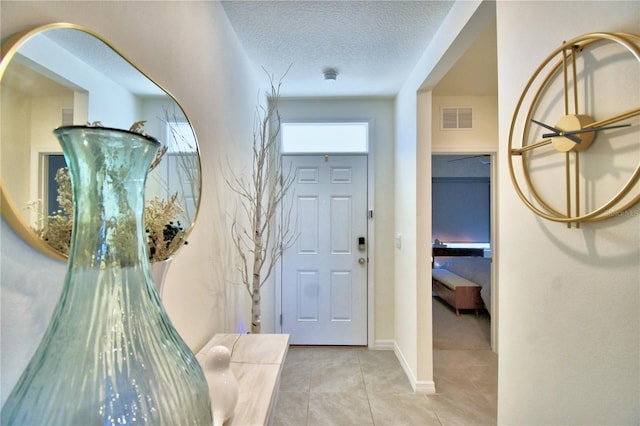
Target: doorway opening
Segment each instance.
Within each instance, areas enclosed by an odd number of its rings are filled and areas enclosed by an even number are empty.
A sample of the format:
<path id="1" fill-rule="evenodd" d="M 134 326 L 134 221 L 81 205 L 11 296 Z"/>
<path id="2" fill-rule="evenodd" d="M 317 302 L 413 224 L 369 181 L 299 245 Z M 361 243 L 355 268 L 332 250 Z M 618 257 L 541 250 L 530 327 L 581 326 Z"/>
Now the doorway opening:
<path id="1" fill-rule="evenodd" d="M 439 291 L 434 285 L 433 302 L 434 319 L 433 330 L 434 349 L 493 349 L 494 324 L 490 323 L 495 302 L 492 296 L 494 287 L 492 253 L 492 240 L 494 224 L 494 210 L 492 154 L 434 154 L 432 156 L 432 208 L 433 268 L 449 272 L 478 286 L 473 292 L 474 306 L 484 306 L 484 309 L 457 310 L 446 293 L 446 288 Z"/>

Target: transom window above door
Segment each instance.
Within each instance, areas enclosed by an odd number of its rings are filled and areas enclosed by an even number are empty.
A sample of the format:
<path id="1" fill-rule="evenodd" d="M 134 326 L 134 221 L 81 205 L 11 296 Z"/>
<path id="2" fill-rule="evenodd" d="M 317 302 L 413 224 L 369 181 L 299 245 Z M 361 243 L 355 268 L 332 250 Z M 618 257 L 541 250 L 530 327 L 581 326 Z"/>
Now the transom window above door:
<path id="1" fill-rule="evenodd" d="M 348 122 L 300 123 L 282 122 L 281 127 L 281 154 L 340 153 L 368 153 L 368 140 L 369 122 Z"/>

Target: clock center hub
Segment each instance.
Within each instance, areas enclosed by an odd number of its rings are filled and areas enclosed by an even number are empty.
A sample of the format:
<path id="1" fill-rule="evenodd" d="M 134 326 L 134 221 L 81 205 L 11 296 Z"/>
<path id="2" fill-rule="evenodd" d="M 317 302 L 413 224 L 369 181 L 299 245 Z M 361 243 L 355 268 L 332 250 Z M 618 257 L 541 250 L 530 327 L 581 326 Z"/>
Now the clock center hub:
<path id="1" fill-rule="evenodd" d="M 561 134 L 552 138 L 552 146 L 558 151 L 563 152 L 574 151 L 581 152 L 587 150 L 595 138 L 595 132 L 586 132 L 575 135 L 580 139 L 580 143 L 570 139 Z M 587 115 L 576 115 L 570 114 L 563 117 L 558 121 L 555 127 L 564 132 L 574 131 L 583 129 L 585 126 L 594 122 L 593 118 Z"/>

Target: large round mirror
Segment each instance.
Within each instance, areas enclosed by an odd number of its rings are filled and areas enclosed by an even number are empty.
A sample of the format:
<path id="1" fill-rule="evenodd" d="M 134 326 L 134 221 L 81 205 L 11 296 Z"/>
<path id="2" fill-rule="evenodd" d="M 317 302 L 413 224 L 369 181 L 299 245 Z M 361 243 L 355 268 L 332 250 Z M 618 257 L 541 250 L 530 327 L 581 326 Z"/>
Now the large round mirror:
<path id="1" fill-rule="evenodd" d="M 70 196 L 66 183 L 64 156 L 52 130 L 63 125 L 91 123 L 108 127 L 128 129 L 135 123 L 145 122 L 141 130 L 161 141 L 164 153 L 148 176 L 146 194 L 147 208 L 161 213 L 160 233 L 179 235 L 183 241 L 192 228 L 196 218 L 201 194 L 201 165 L 195 134 L 183 110 L 171 95 L 151 80 L 104 39 L 88 29 L 70 24 L 51 24 L 15 36 L 3 43 L 0 65 L 1 98 L 0 141 L 2 215 L 18 234 L 40 251 L 63 260 L 66 256 L 63 240 L 71 237 L 57 228 L 60 222 L 69 222 L 65 197 Z M 173 244 L 172 251 L 179 248 L 181 244 Z"/>

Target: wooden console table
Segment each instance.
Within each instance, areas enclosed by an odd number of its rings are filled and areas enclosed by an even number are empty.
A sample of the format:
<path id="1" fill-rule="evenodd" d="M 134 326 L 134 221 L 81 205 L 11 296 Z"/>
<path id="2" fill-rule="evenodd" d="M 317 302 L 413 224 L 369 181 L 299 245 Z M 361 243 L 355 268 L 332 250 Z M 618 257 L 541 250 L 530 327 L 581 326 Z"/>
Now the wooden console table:
<path id="1" fill-rule="evenodd" d="M 211 347 L 218 345 L 226 346 L 231 352 L 231 369 L 239 383 L 239 393 L 238 402 L 233 416 L 225 425 L 255 426 L 271 424 L 273 414 L 277 400 L 280 376 L 288 348 L 289 340 L 289 334 L 217 334 L 197 353 L 196 357 L 202 366 L 206 355 Z"/>

